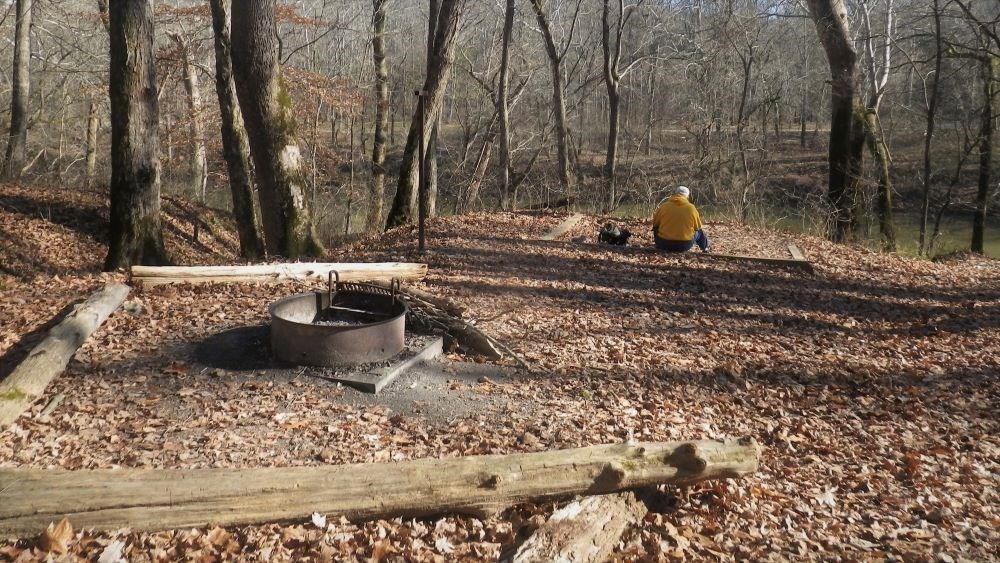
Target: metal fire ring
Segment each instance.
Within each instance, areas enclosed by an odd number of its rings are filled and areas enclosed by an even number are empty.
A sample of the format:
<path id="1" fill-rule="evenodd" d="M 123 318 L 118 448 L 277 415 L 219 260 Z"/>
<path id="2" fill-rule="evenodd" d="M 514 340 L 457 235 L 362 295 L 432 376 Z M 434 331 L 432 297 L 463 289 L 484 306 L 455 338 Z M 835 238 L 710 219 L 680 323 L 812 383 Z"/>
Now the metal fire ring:
<path id="1" fill-rule="evenodd" d="M 353 282 L 341 282 L 339 272 L 330 271 L 327 290 L 289 296 L 272 303 L 269 308 L 271 319 L 271 346 L 273 354 L 281 360 L 296 364 L 332 367 L 368 363 L 389 359 L 400 353 L 404 347 L 404 334 L 407 306 L 399 297 L 400 281 L 394 279 L 388 288 L 373 284 Z"/>

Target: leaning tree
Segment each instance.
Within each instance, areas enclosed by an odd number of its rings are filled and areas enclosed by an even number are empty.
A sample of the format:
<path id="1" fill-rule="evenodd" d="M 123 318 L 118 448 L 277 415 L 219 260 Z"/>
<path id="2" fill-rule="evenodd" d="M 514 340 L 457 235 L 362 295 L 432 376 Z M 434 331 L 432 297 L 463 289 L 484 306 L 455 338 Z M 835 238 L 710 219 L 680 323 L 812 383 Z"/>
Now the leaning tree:
<path id="1" fill-rule="evenodd" d="M 324 251 L 315 232 L 306 190 L 307 179 L 302 155 L 296 140 L 296 124 L 290 94 L 282 78 L 278 53 L 278 35 L 274 0 L 245 0 L 231 15 L 232 64 L 237 95 L 248 135 L 261 206 L 266 248 L 269 253 L 290 258 L 320 255 Z"/>
<path id="2" fill-rule="evenodd" d="M 163 242 L 160 214 L 160 164 L 158 158 L 158 101 L 153 46 L 154 34 L 153 0 L 111 0 L 109 8 L 110 61 L 109 93 L 111 112 L 111 164 L 112 168 L 109 248 L 104 267 L 107 271 L 135 264 L 159 265 L 168 262 Z"/>

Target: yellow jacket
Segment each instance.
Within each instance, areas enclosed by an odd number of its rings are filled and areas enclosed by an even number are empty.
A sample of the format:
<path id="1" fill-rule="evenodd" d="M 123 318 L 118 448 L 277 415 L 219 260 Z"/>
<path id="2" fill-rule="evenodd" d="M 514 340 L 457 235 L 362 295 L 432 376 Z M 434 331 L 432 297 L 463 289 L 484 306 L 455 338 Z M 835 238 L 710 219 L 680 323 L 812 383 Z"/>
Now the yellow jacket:
<path id="1" fill-rule="evenodd" d="M 702 223 L 697 208 L 682 195 L 676 194 L 661 204 L 653 216 L 653 227 L 654 231 L 660 239 L 671 241 L 691 241 L 694 237 L 695 231 L 702 229 Z"/>

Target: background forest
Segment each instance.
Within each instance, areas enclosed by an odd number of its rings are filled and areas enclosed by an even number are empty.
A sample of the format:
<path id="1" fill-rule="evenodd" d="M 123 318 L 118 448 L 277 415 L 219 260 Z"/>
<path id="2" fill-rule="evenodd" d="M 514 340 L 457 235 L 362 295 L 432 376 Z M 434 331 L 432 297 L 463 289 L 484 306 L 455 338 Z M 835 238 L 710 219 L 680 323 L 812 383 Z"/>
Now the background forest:
<path id="1" fill-rule="evenodd" d="M 461 5 L 451 73 L 439 113 L 431 182 L 431 215 L 553 203 L 570 195 L 582 209 L 644 217 L 677 183 L 694 187 L 694 201 L 712 216 L 822 233 L 831 217 L 826 169 L 831 109 L 830 67 L 805 4 L 778 0 L 715 0 L 649 1 L 552 0 L 514 3 L 506 84 L 509 146 L 503 147 L 498 103 L 506 2 L 499 0 L 474 0 Z M 858 240 L 877 246 L 931 254 L 969 247 L 975 209 L 995 209 L 997 167 L 989 137 L 995 127 L 998 71 L 997 4 L 991 0 L 861 0 L 847 5 L 857 69 L 858 116 L 870 117 L 863 166 L 857 177 Z M 280 60 L 293 103 L 319 237 L 327 244 L 349 234 L 382 229 L 396 189 L 399 163 L 427 67 L 428 11 L 439 3 L 419 0 L 304 0 L 279 7 Z M 89 0 L 33 0 L 30 30 L 30 76 L 24 157 L 5 173 L 25 183 L 107 191 L 109 182 L 108 36 L 97 3 Z M 231 206 L 215 88 L 215 56 L 210 8 L 205 2 L 159 2 L 155 11 L 155 52 L 163 190 L 227 209 Z M 372 44 L 380 27 L 388 96 L 385 138 L 387 180 L 373 181 L 373 149 L 379 82 Z M 18 3 L 9 1 L 0 18 L 0 60 L 13 61 Z M 12 72 L 3 72 L 0 81 L 0 129 L 7 131 L 11 118 Z M 1000 254 L 997 212 L 986 210 L 984 251 Z M 559 76 L 561 111 L 554 101 L 553 76 Z M 886 237 L 886 210 L 894 211 L 892 236 Z M 617 122 L 616 143 L 608 139 L 612 122 Z M 375 7 L 385 16 L 373 27 Z"/>

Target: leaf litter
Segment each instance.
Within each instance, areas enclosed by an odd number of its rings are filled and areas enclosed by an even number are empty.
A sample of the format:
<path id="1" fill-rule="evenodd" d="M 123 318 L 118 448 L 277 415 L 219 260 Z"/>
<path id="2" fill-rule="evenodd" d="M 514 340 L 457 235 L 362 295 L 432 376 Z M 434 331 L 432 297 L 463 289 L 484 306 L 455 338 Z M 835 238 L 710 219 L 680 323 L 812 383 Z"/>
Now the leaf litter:
<path id="1" fill-rule="evenodd" d="M 635 234 L 627 249 L 569 242 L 576 236 L 593 236 L 606 218 L 590 217 L 557 241 L 536 240 L 566 216 L 538 213 L 454 216 L 431 221 L 425 290 L 461 301 L 481 329 L 501 340 L 535 369 L 507 380 L 468 384 L 477 395 L 496 398 L 483 409 L 441 423 L 402 415 L 382 405 L 358 406 L 343 400 L 344 389 L 310 378 L 251 377 L 202 367 L 184 354 L 194 344 L 224 330 L 266 322 L 266 304 L 303 288 L 296 285 L 161 286 L 142 289 L 92 337 L 47 393 L 67 398 L 43 418 L 44 398 L 0 436 L 0 467 L 64 468 L 145 467 L 181 468 L 317 465 L 555 449 L 626 440 L 678 440 L 749 435 L 765 445 L 760 471 L 748 478 L 661 488 L 647 498 L 651 513 L 624 534 L 616 560 L 746 559 L 987 560 L 998 557 L 1000 518 L 997 375 L 1000 371 L 1000 264 L 968 255 L 943 263 L 912 260 L 810 238 L 726 223 L 708 224 L 716 251 L 778 257 L 792 240 L 814 261 L 816 275 L 753 264 L 649 252 L 642 221 L 622 222 Z M 554 503 L 519 506 L 488 520 L 451 516 L 435 520 L 385 520 L 357 523 L 304 510 L 301 523 L 154 532 L 76 530 L 65 544 L 68 558 L 143 561 L 206 558 L 224 560 L 495 560 L 546 519 Z M 74 220 L 100 213 L 100 202 L 69 192 L 1 188 L 0 227 L 14 244 L 3 249 L 0 355 L 19 351 L 62 308 L 117 275 L 97 273 L 103 242 Z M 333 251 L 332 260 L 416 260 L 413 229 L 401 228 Z M 207 252 L 181 236 L 167 241 L 182 263 L 236 263 L 235 248 L 221 234 L 216 252 Z M 0 541 L 0 560 L 46 558 L 40 540 Z M 35 218 L 44 204 L 64 209 L 65 218 Z M 43 264 L 18 243 L 49 249 Z"/>

